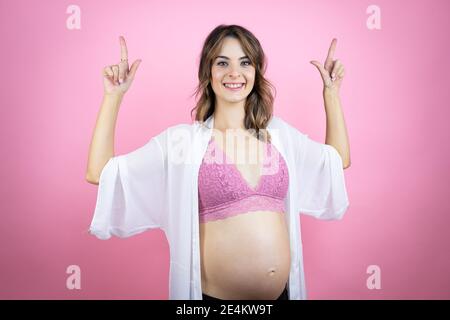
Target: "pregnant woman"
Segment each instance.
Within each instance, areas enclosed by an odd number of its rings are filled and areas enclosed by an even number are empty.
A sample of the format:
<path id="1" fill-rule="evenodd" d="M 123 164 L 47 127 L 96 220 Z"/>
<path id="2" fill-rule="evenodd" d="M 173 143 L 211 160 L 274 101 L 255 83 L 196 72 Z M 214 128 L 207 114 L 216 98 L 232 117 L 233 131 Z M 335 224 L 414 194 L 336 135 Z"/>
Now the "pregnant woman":
<path id="1" fill-rule="evenodd" d="M 121 63 L 104 68 L 104 99 L 91 143 L 86 180 L 99 186 L 96 209 L 90 232 L 103 239 L 116 235 L 124 238 L 158 226 L 165 231 L 171 251 L 170 299 L 184 299 L 241 300 L 245 299 L 266 300 L 305 299 L 301 250 L 297 220 L 294 214 L 301 211 L 321 219 L 340 219 L 348 206 L 343 170 L 350 166 L 348 138 L 338 97 L 338 93 L 344 73 L 342 63 L 332 59 L 337 41 L 333 39 L 324 67 L 317 61 L 310 62 L 317 67 L 323 80 L 325 105 L 327 113 L 327 143 L 323 144 L 313 141 L 278 117 L 273 116 L 273 98 L 268 80 L 264 78 L 266 58 L 258 40 L 249 30 L 237 25 L 215 27 L 205 40 L 200 58 L 199 79 L 196 95 L 201 95 L 195 107 L 195 123 L 173 126 L 153 138 L 144 146 L 126 155 L 114 156 L 114 129 L 118 111 L 124 94 L 129 89 L 141 60 L 134 61 L 129 70 L 127 49 L 124 37 L 120 37 L 121 51 Z M 173 136 L 182 136 L 190 142 L 181 145 L 187 154 L 199 160 L 198 164 L 185 161 L 180 165 L 173 160 L 176 154 Z"/>

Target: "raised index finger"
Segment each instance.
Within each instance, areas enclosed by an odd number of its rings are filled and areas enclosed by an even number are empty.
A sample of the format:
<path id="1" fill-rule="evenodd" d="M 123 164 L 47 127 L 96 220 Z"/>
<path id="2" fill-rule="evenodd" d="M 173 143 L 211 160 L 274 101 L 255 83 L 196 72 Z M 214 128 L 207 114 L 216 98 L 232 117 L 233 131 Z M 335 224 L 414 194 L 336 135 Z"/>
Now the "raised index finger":
<path id="1" fill-rule="evenodd" d="M 338 39 L 334 38 L 330 46 L 327 57 L 325 62 L 325 66 L 326 66 L 331 63 L 332 63 L 335 49 L 336 48 L 337 40 Z"/>
<path id="2" fill-rule="evenodd" d="M 120 36 L 121 55 L 121 61 L 126 60 L 128 59 L 128 55 L 127 48 L 125 40 L 123 36 Z"/>

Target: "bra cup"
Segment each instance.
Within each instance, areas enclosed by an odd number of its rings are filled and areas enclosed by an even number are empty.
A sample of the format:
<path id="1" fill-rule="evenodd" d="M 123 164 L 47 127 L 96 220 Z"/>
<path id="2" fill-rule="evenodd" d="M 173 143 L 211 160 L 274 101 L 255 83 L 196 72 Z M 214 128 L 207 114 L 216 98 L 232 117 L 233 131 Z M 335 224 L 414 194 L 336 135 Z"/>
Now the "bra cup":
<path id="1" fill-rule="evenodd" d="M 274 197 L 284 199 L 286 195 L 288 187 L 289 181 L 289 177 L 287 167 L 285 162 L 283 158 L 278 154 L 280 156 L 274 158 L 272 163 L 267 162 L 267 168 L 265 177 L 264 182 L 261 186 L 260 193 Z"/>
<path id="2" fill-rule="evenodd" d="M 204 207 L 214 207 L 230 201 L 233 201 L 237 199 L 243 198 L 248 195 L 248 192 L 243 188 L 240 185 L 239 177 L 236 176 L 236 172 L 228 165 L 222 165 L 214 163 L 210 164 L 202 163 L 199 174 L 199 196 Z"/>

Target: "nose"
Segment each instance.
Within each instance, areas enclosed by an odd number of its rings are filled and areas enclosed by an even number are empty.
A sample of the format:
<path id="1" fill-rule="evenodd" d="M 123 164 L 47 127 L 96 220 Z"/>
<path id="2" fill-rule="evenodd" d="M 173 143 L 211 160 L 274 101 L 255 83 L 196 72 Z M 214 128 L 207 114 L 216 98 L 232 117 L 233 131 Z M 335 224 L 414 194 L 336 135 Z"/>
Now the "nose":
<path id="1" fill-rule="evenodd" d="M 228 77 L 229 79 L 234 81 L 235 80 L 240 80 L 242 78 L 240 74 L 237 70 L 232 70 L 228 75 Z"/>
<path id="2" fill-rule="evenodd" d="M 241 76 L 239 71 L 239 67 L 238 67 L 234 65 L 232 65 L 231 70 L 229 74 L 230 77 L 234 79 L 239 79 Z"/>

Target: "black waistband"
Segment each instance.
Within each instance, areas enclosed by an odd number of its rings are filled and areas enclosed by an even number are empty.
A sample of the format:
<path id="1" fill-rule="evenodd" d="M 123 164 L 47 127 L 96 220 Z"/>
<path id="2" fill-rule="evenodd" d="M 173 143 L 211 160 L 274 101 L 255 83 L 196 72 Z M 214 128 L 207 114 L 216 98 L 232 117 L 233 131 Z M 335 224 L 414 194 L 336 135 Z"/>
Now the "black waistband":
<path id="1" fill-rule="evenodd" d="M 287 286 L 286 286 L 281 294 L 276 300 L 289 300 L 288 289 L 287 291 Z M 225 299 L 221 299 L 211 296 L 210 296 L 204 293 L 202 293 L 203 300 L 223 300 Z"/>

